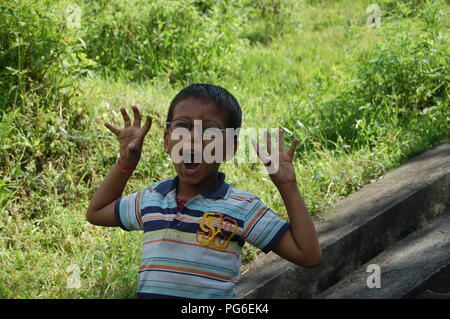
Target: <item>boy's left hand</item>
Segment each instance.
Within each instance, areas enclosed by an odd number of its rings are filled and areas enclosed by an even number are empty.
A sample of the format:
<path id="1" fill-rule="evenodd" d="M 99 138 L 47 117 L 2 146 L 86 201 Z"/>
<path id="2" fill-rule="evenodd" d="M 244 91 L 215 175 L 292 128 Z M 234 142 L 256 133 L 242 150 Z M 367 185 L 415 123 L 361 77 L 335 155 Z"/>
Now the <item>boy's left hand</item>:
<path id="1" fill-rule="evenodd" d="M 267 149 L 270 155 L 263 151 L 261 149 L 259 145 L 256 141 L 252 140 L 252 144 L 258 156 L 267 168 L 272 168 L 269 171 L 269 177 L 278 189 L 285 186 L 296 186 L 296 176 L 292 160 L 294 156 L 295 150 L 299 142 L 297 138 L 294 139 L 288 151 L 286 153 L 284 142 L 283 132 L 280 128 L 278 131 L 278 149 L 272 149 L 270 134 L 266 130 L 264 133 L 264 138 L 267 144 Z"/>

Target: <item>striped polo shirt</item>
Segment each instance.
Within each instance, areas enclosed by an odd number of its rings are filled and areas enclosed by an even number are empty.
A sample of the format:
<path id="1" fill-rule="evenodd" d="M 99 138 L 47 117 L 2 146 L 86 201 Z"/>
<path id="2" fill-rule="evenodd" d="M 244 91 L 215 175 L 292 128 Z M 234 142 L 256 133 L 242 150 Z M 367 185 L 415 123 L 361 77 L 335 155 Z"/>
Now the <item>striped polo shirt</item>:
<path id="1" fill-rule="evenodd" d="M 278 239 L 289 229 L 290 225 L 269 208 L 254 194 L 242 191 L 225 182 L 225 174 L 218 171 L 218 182 L 210 189 L 190 199 L 180 210 L 177 206 L 176 193 L 178 177 L 155 183 L 142 190 L 118 199 L 115 204 L 115 216 L 120 227 L 125 230 L 143 230 L 142 257 L 138 275 L 138 297 L 143 298 L 236 298 L 235 287 L 240 277 L 241 250 L 246 240 L 266 253 L 273 249 Z"/>

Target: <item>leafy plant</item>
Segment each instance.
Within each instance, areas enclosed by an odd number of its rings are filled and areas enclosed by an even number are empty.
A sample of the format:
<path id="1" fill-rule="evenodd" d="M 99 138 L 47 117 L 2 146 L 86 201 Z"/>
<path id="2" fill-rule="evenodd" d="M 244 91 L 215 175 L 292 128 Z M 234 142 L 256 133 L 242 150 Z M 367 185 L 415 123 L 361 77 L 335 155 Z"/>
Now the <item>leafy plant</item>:
<path id="1" fill-rule="evenodd" d="M 67 106 L 67 102 L 77 91 L 70 84 L 72 78 L 85 74 L 95 64 L 83 54 L 83 43 L 77 33 L 67 28 L 66 22 L 63 14 L 52 8 L 49 1 L 35 1 L 31 2 L 15 0 L 0 1 L 0 83 L 3 88 L 0 93 L 0 111 L 4 111 L 15 106 L 25 106 L 34 95 L 45 99 L 45 106 L 64 102 Z"/>

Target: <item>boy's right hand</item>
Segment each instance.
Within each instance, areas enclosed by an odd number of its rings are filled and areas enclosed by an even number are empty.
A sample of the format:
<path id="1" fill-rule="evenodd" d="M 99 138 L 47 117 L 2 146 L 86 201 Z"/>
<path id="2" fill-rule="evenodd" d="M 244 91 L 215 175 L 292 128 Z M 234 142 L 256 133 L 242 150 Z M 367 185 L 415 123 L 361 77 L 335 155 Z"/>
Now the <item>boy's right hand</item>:
<path id="1" fill-rule="evenodd" d="M 146 116 L 146 123 L 141 127 L 141 114 L 136 106 L 132 106 L 134 117 L 133 125 L 131 125 L 131 121 L 124 107 L 120 109 L 124 120 L 125 125 L 122 131 L 107 123 L 103 123 L 109 130 L 117 136 L 120 144 L 120 156 L 119 161 L 126 166 L 132 168 L 136 167 L 140 159 L 144 138 L 150 129 L 152 122 L 151 116 Z"/>

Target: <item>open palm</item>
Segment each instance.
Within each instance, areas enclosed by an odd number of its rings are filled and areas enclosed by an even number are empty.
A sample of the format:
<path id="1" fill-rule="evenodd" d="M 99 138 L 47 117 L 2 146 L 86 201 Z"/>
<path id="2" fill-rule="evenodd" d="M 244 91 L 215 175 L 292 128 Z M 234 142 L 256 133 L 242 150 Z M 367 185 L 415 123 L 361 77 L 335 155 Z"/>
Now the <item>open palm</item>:
<path id="1" fill-rule="evenodd" d="M 124 129 L 119 129 L 109 124 L 105 123 L 105 126 L 113 133 L 117 136 L 120 144 L 120 159 L 122 163 L 129 167 L 136 167 L 139 161 L 141 154 L 143 142 L 146 135 L 150 129 L 152 122 L 152 118 L 147 115 L 145 124 L 141 127 L 141 114 L 136 106 L 132 106 L 132 110 L 134 115 L 134 120 L 133 125 L 124 107 L 120 109 L 124 122 Z"/>
<path id="2" fill-rule="evenodd" d="M 280 128 L 278 131 L 278 142 L 276 146 L 272 148 L 272 142 L 270 135 L 266 130 L 264 133 L 264 138 L 266 142 L 268 153 L 264 152 L 256 141 L 252 140 L 252 144 L 257 154 L 268 170 L 271 179 L 275 186 L 279 187 L 285 184 L 296 184 L 296 177 L 293 162 L 294 153 L 298 143 L 298 139 L 294 139 L 288 151 L 286 153 L 284 142 L 283 132 Z"/>

